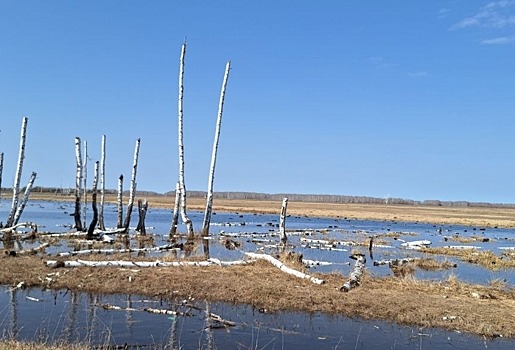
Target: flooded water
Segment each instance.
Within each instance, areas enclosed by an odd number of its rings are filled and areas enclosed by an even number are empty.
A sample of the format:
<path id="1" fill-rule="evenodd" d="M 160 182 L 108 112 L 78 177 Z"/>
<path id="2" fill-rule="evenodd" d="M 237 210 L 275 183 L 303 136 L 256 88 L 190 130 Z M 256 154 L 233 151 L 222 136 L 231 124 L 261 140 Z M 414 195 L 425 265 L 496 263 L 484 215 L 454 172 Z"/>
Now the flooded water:
<path id="1" fill-rule="evenodd" d="M 394 325 L 379 321 L 366 321 L 341 317 L 330 317 L 322 314 L 286 313 L 267 314 L 246 305 L 234 305 L 186 300 L 162 300 L 132 295 L 94 295 L 64 291 L 46 291 L 38 289 L 12 290 L 7 287 L 0 287 L 0 329 L 3 338 L 13 338 L 19 340 L 36 340 L 48 343 L 63 341 L 74 343 L 82 342 L 95 346 L 125 346 L 136 349 L 339 349 L 483 349 L 514 349 L 515 342 L 503 339 L 487 340 L 479 337 L 433 329 L 421 329 Z M 206 311 L 231 322 L 231 326 L 227 326 L 206 317 Z M 180 313 L 175 315 L 149 313 L 148 309 L 170 310 Z"/>
<path id="2" fill-rule="evenodd" d="M 201 301 L 189 302 L 187 307 L 181 300 L 149 300 L 139 296 L 109 295 L 91 295 L 64 291 L 14 290 L 0 286 L 0 328 L 2 336 L 29 340 L 86 342 L 97 345 L 122 345 L 126 343 L 133 347 L 152 348 L 210 349 L 215 348 L 242 349 L 422 349 L 430 348 L 447 349 L 515 349 L 515 341 L 499 339 L 489 340 L 453 332 L 403 327 L 379 321 L 367 321 L 316 314 L 290 313 L 267 314 L 246 305 L 210 304 Z M 433 247 L 453 245 L 476 246 L 480 250 L 490 250 L 499 255 L 515 244 L 515 230 L 507 229 L 344 219 L 345 212 L 338 218 L 313 218 L 289 216 L 286 220 L 289 250 L 302 254 L 304 259 L 321 262 L 311 268 L 312 271 L 349 273 L 355 261 L 348 259 L 352 251 L 360 251 L 367 255 L 366 269 L 371 275 L 382 276 L 393 273 L 387 266 L 374 266 L 373 261 L 411 257 L 428 257 L 457 263 L 455 268 L 435 272 L 415 271 L 416 277 L 437 280 L 453 275 L 464 281 L 483 284 L 496 280 L 502 280 L 512 287 L 515 283 L 515 273 L 511 270 L 488 270 L 479 266 L 463 262 L 457 258 L 421 254 L 418 250 L 406 249 L 403 243 L 418 240 L 428 240 Z M 243 259 L 245 252 L 259 252 L 272 253 L 277 251 L 279 215 L 269 215 L 234 213 L 215 213 L 212 218 L 209 257 L 227 261 Z M 27 206 L 21 220 L 37 223 L 39 232 L 68 232 L 73 223 L 73 203 L 42 201 L 31 201 Z M 170 210 L 150 209 L 146 217 L 147 233 L 154 238 L 154 245 L 167 244 L 172 214 Z M 0 249 L 26 249 L 41 245 L 39 240 L 32 241 L 0 242 Z M 206 309 L 236 324 L 230 327 L 214 327 L 206 317 Z M 76 249 L 70 242 L 63 240 L 61 244 L 47 248 L 46 253 L 51 256 Z M 108 204 L 104 211 L 106 226 L 114 226 L 116 222 L 116 207 Z M 200 229 L 204 213 L 191 211 L 189 215 L 196 230 Z M 150 308 L 179 311 L 178 315 L 152 314 L 143 310 Z M 7 218 L 10 202 L 3 200 L 0 204 L 0 218 Z M 454 243 L 451 237 L 477 237 L 473 243 Z M 143 252 L 151 261 L 170 252 Z M 230 249 L 224 244 L 228 239 L 239 244 L 238 249 Z M 374 236 L 373 257 L 369 253 L 367 243 Z M 132 223 L 137 222 L 137 209 L 132 214 Z M 111 305 L 122 309 L 105 309 L 103 305 Z M 202 246 L 192 254 L 203 255 Z M 347 242 L 360 242 L 364 245 L 346 245 Z M 179 225 L 179 232 L 186 232 L 185 227 Z M 135 240 L 131 240 L 131 248 L 135 245 Z M 92 214 L 88 211 L 88 221 Z"/>

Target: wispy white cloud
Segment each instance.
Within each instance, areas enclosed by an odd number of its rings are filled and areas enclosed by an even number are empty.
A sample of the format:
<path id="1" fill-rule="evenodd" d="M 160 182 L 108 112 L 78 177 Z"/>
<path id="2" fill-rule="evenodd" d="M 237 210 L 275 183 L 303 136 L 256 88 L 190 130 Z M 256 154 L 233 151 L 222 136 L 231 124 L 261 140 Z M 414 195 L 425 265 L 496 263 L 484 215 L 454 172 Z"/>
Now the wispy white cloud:
<path id="1" fill-rule="evenodd" d="M 461 29 L 474 26 L 492 28 L 503 28 L 511 25 L 515 25 L 515 0 L 503 0 L 499 1 L 492 1 L 488 3 L 479 10 L 479 12 L 474 15 L 464 18 L 451 26 L 451 30 Z"/>
<path id="2" fill-rule="evenodd" d="M 515 37 L 513 36 L 509 37 L 502 37 L 487 39 L 481 41 L 481 44 L 488 45 L 502 45 L 515 43 Z"/>
<path id="3" fill-rule="evenodd" d="M 394 66 L 395 65 L 391 62 L 390 62 L 382 57 L 378 56 L 368 57 L 368 62 L 377 68 L 389 68 Z"/>
<path id="4" fill-rule="evenodd" d="M 439 10 L 437 18 L 440 19 L 446 18 L 449 13 L 451 10 L 447 8 L 443 8 Z"/>

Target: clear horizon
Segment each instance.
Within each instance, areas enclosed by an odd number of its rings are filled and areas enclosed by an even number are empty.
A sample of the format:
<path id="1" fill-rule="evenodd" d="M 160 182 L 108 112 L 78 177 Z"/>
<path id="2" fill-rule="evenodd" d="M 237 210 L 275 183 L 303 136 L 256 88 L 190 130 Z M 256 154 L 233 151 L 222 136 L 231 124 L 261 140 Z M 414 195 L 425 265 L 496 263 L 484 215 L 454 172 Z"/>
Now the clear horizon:
<path id="1" fill-rule="evenodd" d="M 324 194 L 410 199 L 515 204 L 515 166 L 514 109 L 515 0 L 489 1 L 374 2 L 228 1 L 221 3 L 158 0 L 147 3 L 119 1 L 62 2 L 29 0 L 0 2 L 0 118 L 0 152 L 4 153 L 2 187 L 12 187 L 15 174 L 22 117 L 29 117 L 22 186 L 26 185 L 32 170 L 39 174 L 34 186 L 75 187 L 75 136 L 88 143 L 88 184 L 92 185 L 94 160 L 99 160 L 102 134 L 107 136 L 106 187 L 115 188 L 119 174 L 124 174 L 124 188 L 129 189 L 135 140 L 141 138 L 137 183 L 139 189 L 163 193 L 174 189 L 178 177 L 177 122 L 178 75 L 181 44 L 187 39 L 184 96 L 185 179 L 187 189 L 206 190 L 220 90 L 226 61 L 233 62 L 225 101 L 214 187 L 215 192 L 238 192 Z"/>

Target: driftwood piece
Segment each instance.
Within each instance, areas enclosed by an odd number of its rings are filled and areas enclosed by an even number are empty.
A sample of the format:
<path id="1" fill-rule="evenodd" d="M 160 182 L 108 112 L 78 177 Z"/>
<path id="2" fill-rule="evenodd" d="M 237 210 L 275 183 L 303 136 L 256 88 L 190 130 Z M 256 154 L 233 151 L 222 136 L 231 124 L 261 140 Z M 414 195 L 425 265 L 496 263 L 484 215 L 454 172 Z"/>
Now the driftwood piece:
<path id="1" fill-rule="evenodd" d="M 226 67 L 222 85 L 219 103 L 216 126 L 215 131 L 215 135 L 213 144 L 211 162 L 209 175 L 207 196 L 206 205 L 202 229 L 202 236 L 208 236 L 211 219 L 212 212 L 213 198 L 213 190 L 216 161 L 218 147 L 221 127 L 226 88 L 229 75 L 230 67 L 230 61 L 227 61 Z"/>
<path id="2" fill-rule="evenodd" d="M 376 260 L 373 262 L 374 266 L 387 265 L 390 267 L 395 266 L 400 266 L 420 259 L 418 258 L 404 258 L 400 259 L 380 260 Z"/>
<path id="3" fill-rule="evenodd" d="M 82 166 L 81 143 L 81 139 L 77 136 L 75 139 L 76 167 L 76 177 L 75 200 L 75 206 L 74 215 L 75 227 L 77 231 L 83 231 L 83 228 L 81 214 L 81 199 L 82 177 L 83 173 Z"/>
<path id="4" fill-rule="evenodd" d="M 15 256 L 24 255 L 28 255 L 37 254 L 37 253 L 45 250 L 50 244 L 48 243 L 44 243 L 36 247 L 30 249 L 26 249 L 18 251 L 10 250 L 6 250 L 5 253 L 6 255 Z"/>
<path id="5" fill-rule="evenodd" d="M 172 245 L 167 245 L 148 248 L 139 248 L 117 249 L 88 249 L 75 251 L 65 252 L 58 253 L 57 255 L 61 257 L 75 256 L 77 255 L 100 254 L 112 254 L 125 253 L 142 252 L 161 251 L 178 249 L 181 250 L 182 248 L 182 244 L 170 244 Z"/>
<path id="6" fill-rule="evenodd" d="M 347 282 L 346 281 L 340 289 L 340 291 L 347 292 L 353 288 L 359 286 L 363 272 L 364 272 L 366 259 L 363 254 L 355 254 L 350 257 L 357 260 L 354 267 Z"/>
<path id="7" fill-rule="evenodd" d="M 18 159 L 17 167 L 15 177 L 13 188 L 13 195 L 11 207 L 6 224 L 7 228 L 8 227 L 15 225 L 14 221 L 14 217 L 18 206 L 20 187 L 22 172 L 24 158 L 26 138 L 26 131 L 28 120 L 25 116 L 22 120 L 22 124 L 20 138 L 20 143 Z"/>
<path id="8" fill-rule="evenodd" d="M 412 241 L 401 243 L 401 246 L 407 249 L 413 249 L 418 250 L 428 246 L 431 245 L 432 242 L 428 240 L 418 240 L 416 241 Z"/>
<path id="9" fill-rule="evenodd" d="M 38 229 L 36 224 L 31 222 L 25 222 L 21 223 L 17 223 L 16 225 L 9 227 L 2 228 L 0 229 L 0 233 L 12 233 L 16 231 L 16 229 L 23 227 L 27 228 L 31 228 L 33 232 L 37 232 Z"/>
<path id="10" fill-rule="evenodd" d="M 281 271 L 299 278 L 311 280 L 310 281 L 315 284 L 322 284 L 326 282 L 321 279 L 314 277 L 288 267 L 280 261 L 269 255 L 256 253 L 247 252 L 244 254 L 253 259 L 260 259 L 265 260 L 269 262 L 273 265 L 281 270 Z"/>
<path id="11" fill-rule="evenodd" d="M 140 139 L 138 138 L 136 142 L 134 153 L 133 166 L 132 170 L 131 185 L 129 193 L 129 201 L 127 207 L 127 211 L 125 220 L 124 224 L 124 228 L 128 231 L 130 224 L 131 217 L 134 201 L 136 189 L 136 180 L 138 161 L 139 152 L 140 144 Z"/>

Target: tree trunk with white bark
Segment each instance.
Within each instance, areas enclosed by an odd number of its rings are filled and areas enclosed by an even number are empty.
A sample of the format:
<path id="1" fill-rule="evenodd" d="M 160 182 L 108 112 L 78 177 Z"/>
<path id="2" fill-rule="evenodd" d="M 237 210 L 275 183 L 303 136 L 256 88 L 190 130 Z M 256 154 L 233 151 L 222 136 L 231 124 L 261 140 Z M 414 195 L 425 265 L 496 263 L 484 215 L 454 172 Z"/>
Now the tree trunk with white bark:
<path id="1" fill-rule="evenodd" d="M 215 174 L 216 160 L 219 141 L 221 126 L 225 96 L 226 89 L 230 70 L 230 61 L 227 61 L 226 67 L 220 95 L 219 105 L 216 125 L 215 132 L 215 136 L 213 144 L 211 162 L 209 175 L 207 196 L 207 200 L 203 223 L 202 230 L 202 236 L 208 236 L 212 212 L 213 198 L 214 174 Z"/>
<path id="2" fill-rule="evenodd" d="M 2 178 L 3 170 L 4 156 L 4 152 L 0 153 L 0 198 L 1 200 L 2 188 Z"/>
<path id="3" fill-rule="evenodd" d="M 98 221 L 97 197 L 97 188 L 99 173 L 99 163 L 97 160 L 95 163 L 94 174 L 94 178 L 92 192 L 92 203 L 93 217 L 88 229 L 87 235 L 87 239 L 89 240 L 93 239 L 94 233 L 94 231 L 97 225 Z"/>
<path id="4" fill-rule="evenodd" d="M 14 216 L 13 223 L 15 226 L 18 222 L 28 201 L 30 194 L 31 191 L 36 178 L 37 174 L 36 172 L 32 172 L 29 182 L 25 190 L 24 196 L 21 202 L 18 206 Z"/>
<path id="5" fill-rule="evenodd" d="M 183 95 L 184 87 L 183 83 L 184 79 L 184 62 L 186 50 L 186 42 L 182 46 L 180 61 L 179 84 L 178 111 L 178 141 L 179 163 L 179 184 L 181 196 L 180 207 L 181 205 L 181 217 L 183 222 L 186 226 L 188 231 L 188 239 L 194 239 L 194 234 L 193 225 L 191 219 L 187 216 L 186 205 L 186 199 L 187 195 L 185 183 L 184 170 L 184 156 L 183 133 Z"/>
<path id="6" fill-rule="evenodd" d="M 170 238 L 170 240 L 175 241 L 175 237 L 177 233 L 177 228 L 179 215 L 180 207 L 180 200 L 181 196 L 179 183 L 177 181 L 175 191 L 175 200 L 172 221 L 169 234 Z"/>
<path id="7" fill-rule="evenodd" d="M 14 182 L 13 191 L 13 195 L 10 213 L 9 214 L 6 225 L 8 227 L 13 226 L 14 221 L 14 217 L 18 206 L 20 187 L 24 157 L 26 137 L 26 130 L 28 121 L 28 117 L 24 117 L 22 121 L 19 152 L 16 174 Z"/>
<path id="8" fill-rule="evenodd" d="M 140 144 L 140 139 L 138 138 L 136 142 L 134 154 L 133 166 L 131 182 L 131 186 L 129 194 L 129 200 L 127 208 L 126 218 L 125 219 L 124 228 L 128 231 L 129 229 L 132 211 L 134 203 L 135 194 L 136 190 L 136 179 L 138 160 Z"/>
<path id="9" fill-rule="evenodd" d="M 346 281 L 340 289 L 340 291 L 347 292 L 353 288 L 359 286 L 361 282 L 361 277 L 364 271 L 365 267 L 366 257 L 362 254 L 356 254 L 350 257 L 357 260 L 354 267 L 347 282 Z"/>
<path id="10" fill-rule="evenodd" d="M 81 214 L 81 197 L 82 175 L 82 167 L 81 144 L 81 140 L 78 136 L 75 139 L 76 163 L 76 177 L 75 200 L 75 208 L 74 215 L 75 227 L 77 231 L 83 231 L 83 228 Z"/>
<path id="11" fill-rule="evenodd" d="M 105 163 L 106 155 L 105 151 L 106 147 L 106 136 L 102 135 L 101 157 L 100 170 L 100 181 L 101 185 L 100 192 L 100 204 L 99 213 L 98 226 L 100 230 L 105 231 L 104 214 L 105 192 Z"/>
<path id="12" fill-rule="evenodd" d="M 288 200 L 289 199 L 285 197 L 283 200 L 282 205 L 280 217 L 280 229 L 281 243 L 285 246 L 287 242 L 286 227 L 285 229 L 286 216 Z"/>
<path id="13" fill-rule="evenodd" d="M 83 208 L 82 206 L 83 214 L 83 227 L 86 228 L 87 226 L 87 219 L 86 215 L 87 211 L 87 171 L 88 155 L 87 142 L 88 141 L 84 140 L 84 155 L 82 168 L 83 172 Z"/>
<path id="14" fill-rule="evenodd" d="M 124 174 L 120 175 L 118 180 L 117 199 L 117 228 L 123 228 L 123 175 Z"/>

